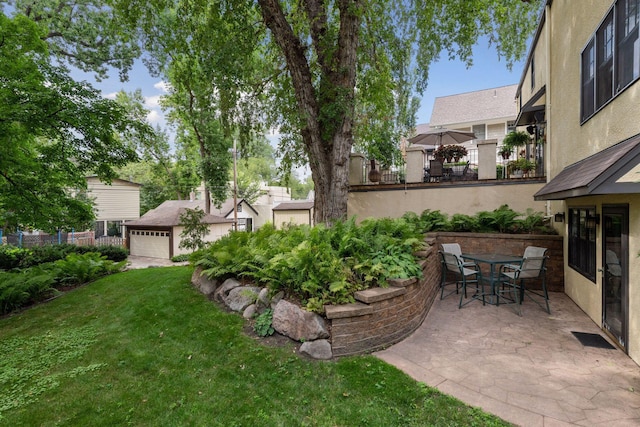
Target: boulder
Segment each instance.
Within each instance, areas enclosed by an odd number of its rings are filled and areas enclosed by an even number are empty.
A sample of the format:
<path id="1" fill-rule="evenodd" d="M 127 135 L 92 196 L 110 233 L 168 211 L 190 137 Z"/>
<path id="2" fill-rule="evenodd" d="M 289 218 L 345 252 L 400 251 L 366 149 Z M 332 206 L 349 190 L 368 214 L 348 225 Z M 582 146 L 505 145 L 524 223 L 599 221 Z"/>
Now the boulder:
<path id="1" fill-rule="evenodd" d="M 232 310 L 238 312 L 242 312 L 250 305 L 254 304 L 257 299 L 260 287 L 244 286 L 232 288 L 227 295 L 222 297 L 224 303 Z"/>
<path id="2" fill-rule="evenodd" d="M 215 301 L 224 302 L 224 299 L 229 293 L 232 289 L 242 286 L 242 284 L 233 278 L 228 278 L 230 279 L 225 280 L 223 284 L 215 291 L 214 296 Z"/>
<path id="3" fill-rule="evenodd" d="M 285 300 L 280 300 L 274 308 L 272 324 L 273 328 L 281 334 L 298 341 L 311 341 L 323 338 L 328 338 L 329 334 L 324 319 L 317 314 L 303 310 L 300 307 Z"/>
<path id="4" fill-rule="evenodd" d="M 243 318 L 248 319 L 250 319 L 254 317 L 257 312 L 257 308 L 256 304 L 250 304 L 243 312 Z"/>
<path id="5" fill-rule="evenodd" d="M 331 345 L 329 341 L 325 339 L 318 339 L 320 340 L 308 341 L 303 343 L 300 347 L 299 352 L 308 356 L 315 359 L 327 360 L 332 358 L 332 350 Z"/>
<path id="6" fill-rule="evenodd" d="M 216 291 L 218 285 L 218 281 L 214 279 L 209 279 L 207 276 L 202 274 L 203 268 L 199 266 L 195 270 L 191 278 L 191 282 L 199 291 L 205 295 L 210 295 Z"/>
<path id="7" fill-rule="evenodd" d="M 257 302 L 256 301 L 258 308 L 257 306 L 258 311 L 261 311 L 266 308 L 269 307 L 270 301 L 269 296 L 269 292 L 268 288 L 263 288 L 258 295 Z"/>

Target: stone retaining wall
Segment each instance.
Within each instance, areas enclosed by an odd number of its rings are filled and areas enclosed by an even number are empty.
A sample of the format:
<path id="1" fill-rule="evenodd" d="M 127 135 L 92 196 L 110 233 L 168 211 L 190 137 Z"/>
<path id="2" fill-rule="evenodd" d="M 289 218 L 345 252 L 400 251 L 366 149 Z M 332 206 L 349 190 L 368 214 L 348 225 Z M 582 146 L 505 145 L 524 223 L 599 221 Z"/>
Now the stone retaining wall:
<path id="1" fill-rule="evenodd" d="M 431 246 L 421 254 L 424 258 L 420 261 L 423 271 L 422 279 L 390 280 L 389 288 L 375 288 L 355 293 L 356 303 L 326 307 L 326 316 L 330 323 L 332 351 L 334 356 L 341 356 L 366 353 L 384 348 L 400 341 L 409 335 L 421 325 L 438 293 L 440 278 L 440 263 L 436 246 Z"/>

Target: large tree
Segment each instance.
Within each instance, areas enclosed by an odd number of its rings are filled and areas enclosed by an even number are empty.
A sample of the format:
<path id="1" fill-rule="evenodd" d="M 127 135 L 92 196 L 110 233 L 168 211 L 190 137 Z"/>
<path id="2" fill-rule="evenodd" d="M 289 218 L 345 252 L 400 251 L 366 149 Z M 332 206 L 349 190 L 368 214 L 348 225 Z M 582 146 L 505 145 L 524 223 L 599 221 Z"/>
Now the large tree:
<path id="1" fill-rule="evenodd" d="M 195 111 L 217 115 L 228 135 L 248 117 L 253 117 L 254 124 L 278 126 L 284 135 L 279 146 L 285 167 L 308 162 L 315 186 L 315 221 L 328 223 L 346 216 L 349 156 L 356 137 L 363 146 L 372 145 L 375 153 L 393 153 L 389 149 L 412 130 L 417 98 L 427 86 L 429 65 L 443 53 L 449 58 L 457 57 L 471 65 L 473 47 L 480 37 L 486 37 L 508 64 L 523 55 L 527 39 L 536 24 L 539 4 L 517 0 L 274 0 L 209 2 L 204 0 L 159 0 L 134 6 L 127 1 L 119 0 L 117 9 L 126 14 L 128 20 L 144 30 L 147 49 L 153 50 L 158 71 L 169 70 L 173 63 L 190 63 L 187 76 L 198 80 L 191 88 L 208 92 L 210 96 L 200 99 Z"/>
<path id="2" fill-rule="evenodd" d="M 86 187 L 86 175 L 95 174 L 107 182 L 116 176 L 113 168 L 137 159 L 135 152 L 122 141 L 125 136 L 135 134 L 141 137 L 148 132 L 145 125 L 129 117 L 127 110 L 112 100 L 105 99 L 95 90 L 86 84 L 73 81 L 64 69 L 52 64 L 47 45 L 43 40 L 45 32 L 25 16 L 18 14 L 12 19 L 0 13 L 0 145 L 2 152 L 0 159 L 0 226 L 27 226 L 46 230 L 87 228 L 93 218 L 92 206 L 79 190 Z"/>

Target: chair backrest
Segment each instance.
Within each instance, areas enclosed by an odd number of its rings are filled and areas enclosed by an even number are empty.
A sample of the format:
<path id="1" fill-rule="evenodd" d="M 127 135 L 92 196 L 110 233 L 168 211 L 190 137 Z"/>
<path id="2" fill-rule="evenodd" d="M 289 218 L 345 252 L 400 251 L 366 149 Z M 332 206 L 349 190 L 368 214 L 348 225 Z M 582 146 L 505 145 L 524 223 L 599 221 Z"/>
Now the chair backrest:
<path id="1" fill-rule="evenodd" d="M 462 265 L 461 261 L 456 254 L 444 251 L 441 251 L 442 260 L 447 270 L 459 273 L 463 272 L 462 271 Z"/>
<path id="2" fill-rule="evenodd" d="M 546 257 L 547 248 L 536 247 L 534 246 L 528 246 L 525 250 L 522 263 L 520 267 L 518 277 L 522 279 L 529 278 L 535 278 L 545 271 Z"/>
<path id="3" fill-rule="evenodd" d="M 622 272 L 620 263 L 618 258 L 615 252 L 609 249 L 607 249 L 605 253 L 606 267 L 607 271 L 613 276 L 620 277 Z"/>
<path id="4" fill-rule="evenodd" d="M 444 252 L 452 253 L 459 256 L 462 254 L 462 253 L 460 245 L 457 243 L 442 243 L 441 245 L 443 253 Z"/>
<path id="5" fill-rule="evenodd" d="M 429 172 L 430 176 L 435 177 L 439 177 L 443 176 L 443 163 L 437 160 L 430 160 Z"/>

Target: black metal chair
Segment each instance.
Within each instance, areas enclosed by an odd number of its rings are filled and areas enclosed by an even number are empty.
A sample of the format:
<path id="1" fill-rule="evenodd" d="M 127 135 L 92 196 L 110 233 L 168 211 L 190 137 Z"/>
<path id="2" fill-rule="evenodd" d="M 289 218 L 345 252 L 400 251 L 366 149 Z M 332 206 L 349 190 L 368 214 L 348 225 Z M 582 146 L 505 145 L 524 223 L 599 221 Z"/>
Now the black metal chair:
<path id="1" fill-rule="evenodd" d="M 533 246 L 530 246 L 525 249 L 522 262 L 518 265 L 507 264 L 502 266 L 500 270 L 500 287 L 496 291 L 497 299 L 497 305 L 500 304 L 501 299 L 507 303 L 515 303 L 518 307 L 518 314 L 522 315 L 522 305 L 525 295 L 550 314 L 549 299 L 546 284 L 546 262 L 548 258 L 546 255 L 547 249 Z M 541 290 L 530 289 L 525 286 L 525 282 L 534 280 L 541 282 Z"/>
<path id="2" fill-rule="evenodd" d="M 485 304 L 484 286 L 481 279 L 481 272 L 479 267 L 475 264 L 464 263 L 456 254 L 448 252 L 440 251 L 442 262 L 442 271 L 440 289 L 441 287 L 441 299 L 454 293 L 460 293 L 459 309 L 474 299 L 482 299 L 483 305 Z M 474 293 L 471 300 L 463 303 L 463 299 L 467 297 L 467 284 L 475 284 Z M 445 286 L 455 285 L 456 289 L 444 295 Z M 454 280 L 448 280 L 448 275 L 453 275 Z"/>

